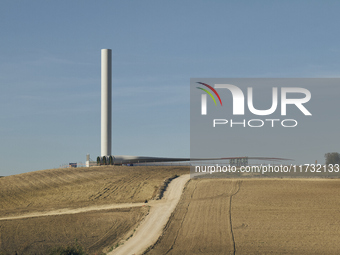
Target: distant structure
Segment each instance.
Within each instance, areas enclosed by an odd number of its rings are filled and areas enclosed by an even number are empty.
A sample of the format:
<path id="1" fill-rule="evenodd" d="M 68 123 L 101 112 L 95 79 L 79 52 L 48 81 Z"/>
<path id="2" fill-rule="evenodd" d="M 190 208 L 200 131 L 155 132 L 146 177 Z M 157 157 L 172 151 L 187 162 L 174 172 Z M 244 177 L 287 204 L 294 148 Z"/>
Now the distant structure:
<path id="1" fill-rule="evenodd" d="M 96 161 L 92 161 L 90 157 L 90 154 L 87 154 L 86 157 L 85 167 L 96 166 L 97 164 L 97 162 Z"/>
<path id="2" fill-rule="evenodd" d="M 101 49 L 101 157 L 98 156 L 96 162 L 90 160 L 90 155 L 87 155 L 85 167 L 96 165 L 119 165 L 128 164 L 128 165 L 148 163 L 167 162 L 201 161 L 210 160 L 229 160 L 234 164 L 238 165 L 243 164 L 248 164 L 248 159 L 284 160 L 288 159 L 277 158 L 255 157 L 244 157 L 232 158 L 228 157 L 218 158 L 196 158 L 198 159 L 183 158 L 150 157 L 141 156 L 119 155 L 113 156 L 111 153 L 112 138 L 111 134 L 112 120 L 112 49 Z M 77 167 L 76 163 L 70 163 L 69 167 Z"/>
<path id="3" fill-rule="evenodd" d="M 111 120 L 112 98 L 112 63 L 111 65 L 112 57 L 112 53 L 111 49 L 102 49 L 101 52 L 101 157 L 107 157 L 111 155 L 111 145 L 112 141 L 111 132 L 111 124 L 112 118 Z"/>

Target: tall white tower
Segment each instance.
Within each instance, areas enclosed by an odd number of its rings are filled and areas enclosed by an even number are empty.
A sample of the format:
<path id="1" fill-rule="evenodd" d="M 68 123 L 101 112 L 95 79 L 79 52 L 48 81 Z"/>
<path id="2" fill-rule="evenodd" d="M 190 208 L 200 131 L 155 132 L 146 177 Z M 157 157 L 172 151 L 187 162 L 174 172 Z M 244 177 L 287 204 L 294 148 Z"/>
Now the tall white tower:
<path id="1" fill-rule="evenodd" d="M 112 59 L 111 54 L 111 49 L 102 49 L 101 52 L 101 156 L 111 156 L 111 146 L 112 140 L 111 135 L 112 101 L 112 65 L 111 63 Z"/>

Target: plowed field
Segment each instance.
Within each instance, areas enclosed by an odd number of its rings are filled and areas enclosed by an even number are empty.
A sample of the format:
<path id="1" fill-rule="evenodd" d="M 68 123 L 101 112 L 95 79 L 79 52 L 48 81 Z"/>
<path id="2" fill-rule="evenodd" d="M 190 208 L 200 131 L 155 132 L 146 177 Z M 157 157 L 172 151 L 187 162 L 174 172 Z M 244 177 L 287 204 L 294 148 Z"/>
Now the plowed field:
<path id="1" fill-rule="evenodd" d="M 72 168 L 46 170 L 27 173 L 0 178 L 0 216 L 21 214 L 34 211 L 46 211 L 61 208 L 78 208 L 84 206 L 118 203 L 143 202 L 152 198 L 156 195 L 158 189 L 165 179 L 176 174 L 185 174 L 189 172 L 189 167 L 122 167 L 116 166 L 110 167 Z"/>
<path id="2" fill-rule="evenodd" d="M 111 247 L 120 240 L 124 240 L 130 236 L 149 210 L 149 206 L 145 206 L 144 201 L 155 197 L 165 179 L 175 175 L 188 174 L 189 167 L 114 167 L 73 168 L 45 170 L 0 178 L 0 218 L 15 216 L 24 216 L 24 218 L 13 220 L 0 220 L 0 254 L 12 255 L 16 253 L 20 255 L 25 254 L 47 254 L 52 247 L 74 244 L 76 240 L 92 254 L 100 254 L 103 249 Z M 131 208 L 111 209 L 103 209 L 105 205 L 112 206 L 119 205 L 122 203 L 134 203 Z M 79 213 L 73 213 L 73 208 L 79 211 Z M 52 216 L 46 216 L 49 212 L 53 212 Z M 63 212 L 62 215 L 57 215 L 59 211 Z"/>
<path id="3" fill-rule="evenodd" d="M 130 230 L 136 227 L 138 223 L 147 212 L 148 208 L 144 207 L 109 210 L 66 215 L 52 216 L 0 221 L 1 236 L 0 237 L 0 254 L 14 255 L 16 251 L 18 255 L 27 254 L 46 255 L 50 251 L 52 247 L 74 245 L 76 242 L 87 249 L 92 254 L 101 254 L 102 248 L 111 246 L 122 237 L 126 235 Z"/>
<path id="4" fill-rule="evenodd" d="M 275 180 L 252 179 L 246 180 L 206 179 L 194 179 L 189 182 L 186 187 L 179 203 L 168 223 L 163 234 L 152 248 L 146 254 L 241 254 L 340 254 L 340 180 L 303 180 L 299 179 Z"/>

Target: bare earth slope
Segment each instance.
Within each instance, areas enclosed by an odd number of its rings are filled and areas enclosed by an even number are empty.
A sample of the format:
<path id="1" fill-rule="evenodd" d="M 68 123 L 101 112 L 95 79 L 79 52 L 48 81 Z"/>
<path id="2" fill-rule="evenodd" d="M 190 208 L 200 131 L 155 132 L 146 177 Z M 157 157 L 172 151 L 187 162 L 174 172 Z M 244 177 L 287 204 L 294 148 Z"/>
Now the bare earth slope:
<path id="1" fill-rule="evenodd" d="M 232 254 L 234 249 L 233 235 L 231 230 L 230 219 L 230 201 L 233 195 L 238 192 L 240 182 L 231 180 L 209 179 L 210 180 L 191 180 L 186 187 L 179 203 L 166 227 L 164 234 L 153 248 L 146 254 Z"/>
<path id="2" fill-rule="evenodd" d="M 29 218 L 13 220 L 0 221 L 0 254 L 12 255 L 17 253 L 19 255 L 31 254 L 40 255 L 46 255 L 52 247 L 65 246 L 75 244 L 75 240 L 92 254 L 99 254 L 104 247 L 111 246 L 132 229 L 136 227 L 139 221 L 145 216 L 148 208 L 144 207 L 107 210 L 87 212 L 86 213 L 59 215 L 53 216 Z"/>
<path id="3" fill-rule="evenodd" d="M 137 229 L 134 235 L 120 248 L 113 250 L 113 254 L 122 254 L 139 253 L 161 235 L 157 242 L 144 254 L 308 254 L 340 254 L 340 179 L 192 179 L 185 186 L 184 191 L 162 234 L 161 230 L 169 215 L 169 208 L 164 209 L 163 202 L 174 207 L 181 192 L 179 186 L 169 184 L 169 192 L 173 187 L 179 192 L 170 192 L 174 196 L 167 197 L 166 192 L 164 200 L 151 201 L 145 206 L 144 201 L 155 196 L 164 180 L 176 174 L 182 175 L 188 173 L 188 167 L 96 167 L 79 169 L 61 169 L 47 170 L 0 178 L 0 254 L 45 254 L 53 246 L 74 243 L 75 239 L 89 250 L 90 254 L 99 254 L 106 247 L 110 247 L 119 241 L 124 240 Z M 176 179 L 183 185 L 187 177 L 183 176 Z M 20 215 L 20 219 L 7 218 Z"/>
<path id="4" fill-rule="evenodd" d="M 250 179 L 246 180 L 200 179 L 202 180 L 191 180 L 186 187 L 179 203 L 169 221 L 163 234 L 152 248 L 145 254 L 276 254 L 340 254 L 340 180 L 301 180 L 297 179 L 277 180 Z"/>
<path id="5" fill-rule="evenodd" d="M 150 199 L 155 196 L 160 186 L 166 178 L 170 177 L 176 174 L 184 174 L 189 172 L 188 167 L 122 167 L 117 166 L 111 167 L 73 168 L 45 170 L 0 178 L 0 216 L 20 214 L 35 211 L 48 211 L 61 208 L 77 208 L 85 206 L 119 203 L 143 202 Z"/>
<path id="6" fill-rule="evenodd" d="M 99 253 L 106 247 L 111 247 L 119 241 L 132 233 L 139 223 L 149 211 L 149 207 L 144 205 L 144 201 L 153 198 L 166 178 L 176 175 L 187 174 L 189 169 L 185 167 L 113 167 L 101 167 L 69 169 L 59 169 L 47 170 L 0 178 L 0 239 L 0 254 L 44 254 L 52 247 L 60 245 L 65 246 L 78 240 L 79 243 L 89 250 L 91 254 Z M 22 218 L 9 220 L 13 216 Z"/>
<path id="7" fill-rule="evenodd" d="M 233 200 L 232 207 L 233 231 L 234 231 L 236 247 L 236 254 L 340 254 L 340 180 L 328 180 L 324 179 L 316 180 L 247 180 L 243 181 L 239 192 Z"/>

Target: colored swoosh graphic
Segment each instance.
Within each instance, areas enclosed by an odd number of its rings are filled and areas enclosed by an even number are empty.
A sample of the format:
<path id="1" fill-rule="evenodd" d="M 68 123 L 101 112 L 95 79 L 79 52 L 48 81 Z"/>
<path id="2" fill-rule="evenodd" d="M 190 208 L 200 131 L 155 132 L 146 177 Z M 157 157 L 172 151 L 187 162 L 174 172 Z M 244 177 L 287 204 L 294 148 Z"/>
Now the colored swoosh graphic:
<path id="1" fill-rule="evenodd" d="M 216 105 L 217 105 L 216 101 L 213 96 L 208 90 L 198 87 L 197 88 L 202 90 L 209 94 L 213 100 L 215 104 Z"/>
<path id="2" fill-rule="evenodd" d="M 222 107 L 222 102 L 220 97 L 216 90 L 211 86 L 207 84 L 200 82 L 196 82 L 207 87 L 211 89 L 215 94 L 218 98 L 220 102 L 220 103 Z M 209 94 L 211 95 L 210 92 Z M 216 102 L 215 103 L 216 105 Z"/>

